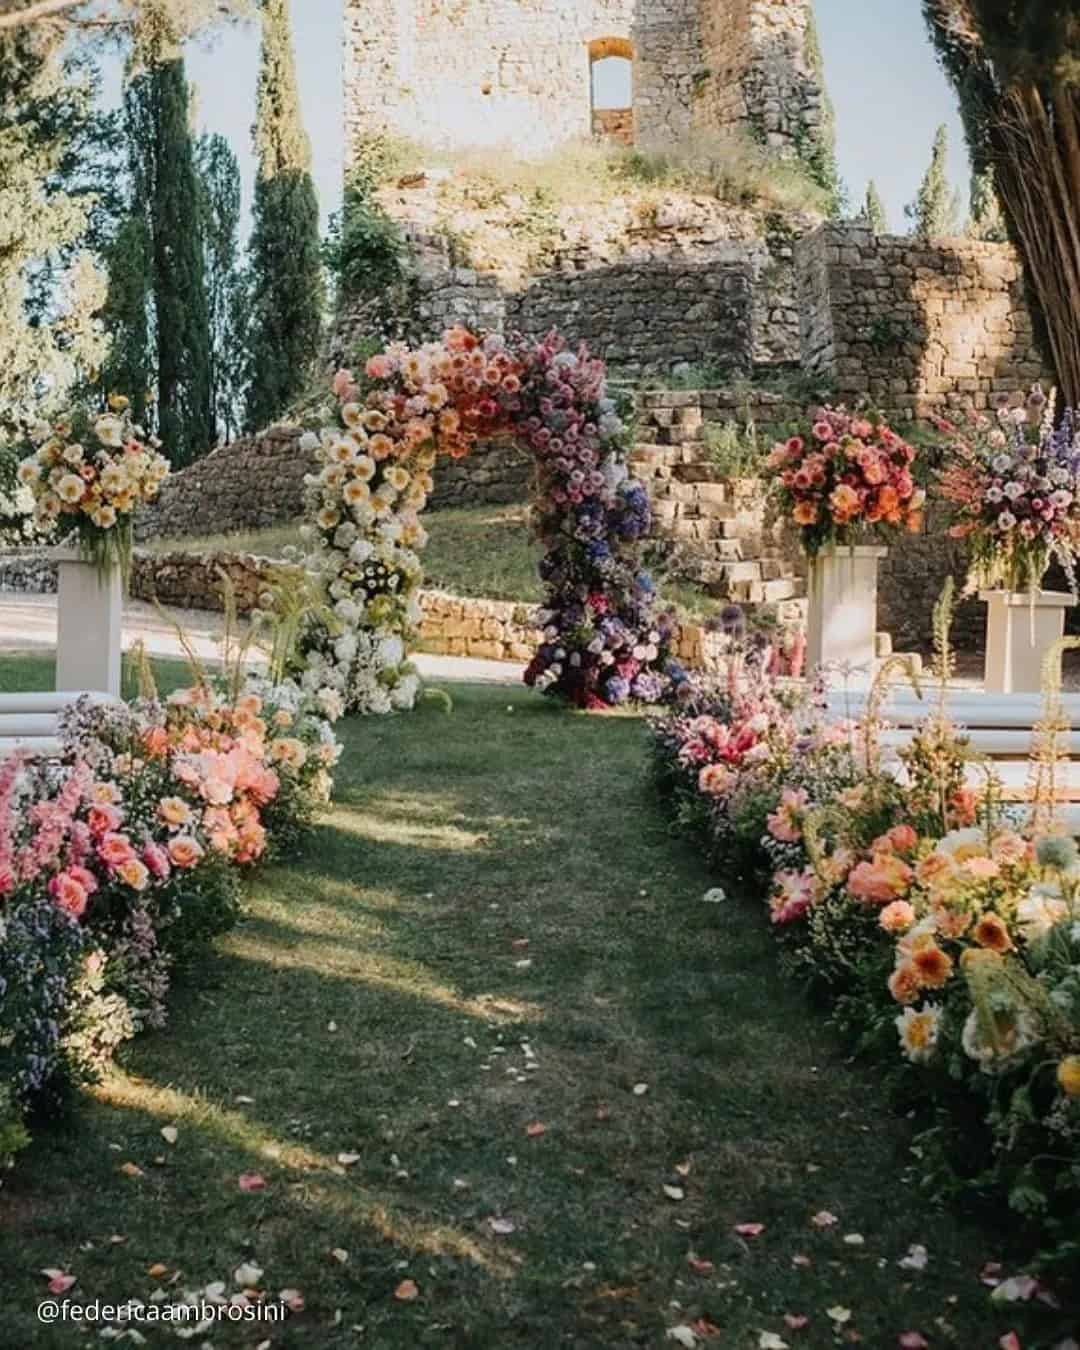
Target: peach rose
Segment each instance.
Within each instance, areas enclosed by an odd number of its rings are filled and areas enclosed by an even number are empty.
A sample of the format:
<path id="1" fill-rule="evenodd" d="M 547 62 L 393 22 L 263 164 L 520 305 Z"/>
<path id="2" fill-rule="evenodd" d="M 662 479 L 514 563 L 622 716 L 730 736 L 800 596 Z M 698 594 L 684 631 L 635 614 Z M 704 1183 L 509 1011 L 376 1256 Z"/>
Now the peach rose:
<path id="1" fill-rule="evenodd" d="M 170 859 L 174 865 L 186 869 L 194 868 L 204 855 L 204 851 L 201 845 L 190 835 L 177 835 L 170 840 L 167 847 Z"/>
<path id="2" fill-rule="evenodd" d="M 76 919 L 80 918 L 85 910 L 88 897 L 86 889 L 68 872 L 61 872 L 54 876 L 48 884 L 49 893 L 58 907 Z"/>
<path id="3" fill-rule="evenodd" d="M 107 865 L 114 869 L 118 869 L 136 857 L 131 843 L 127 836 L 113 832 L 105 833 L 98 845 L 98 854 Z"/>
<path id="4" fill-rule="evenodd" d="M 916 915 L 913 907 L 907 901 L 897 900 L 887 905 L 879 914 L 879 922 L 882 928 L 889 932 L 899 932 L 906 931 L 915 921 Z"/>

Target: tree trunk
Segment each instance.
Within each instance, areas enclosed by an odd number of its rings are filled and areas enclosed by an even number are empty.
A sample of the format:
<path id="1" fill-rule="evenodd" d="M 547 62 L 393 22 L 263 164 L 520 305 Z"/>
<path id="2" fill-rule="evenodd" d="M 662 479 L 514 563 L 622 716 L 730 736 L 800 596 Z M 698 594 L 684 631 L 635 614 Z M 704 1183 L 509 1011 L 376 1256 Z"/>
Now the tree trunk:
<path id="1" fill-rule="evenodd" d="M 1056 99 L 1052 113 L 1036 89 L 1029 87 L 1006 96 L 997 112 L 993 138 L 998 186 L 1033 293 L 1041 309 L 1061 392 L 1068 406 L 1080 406 L 1080 230 L 1080 136 L 1077 131 L 1075 100 L 1067 91 Z"/>

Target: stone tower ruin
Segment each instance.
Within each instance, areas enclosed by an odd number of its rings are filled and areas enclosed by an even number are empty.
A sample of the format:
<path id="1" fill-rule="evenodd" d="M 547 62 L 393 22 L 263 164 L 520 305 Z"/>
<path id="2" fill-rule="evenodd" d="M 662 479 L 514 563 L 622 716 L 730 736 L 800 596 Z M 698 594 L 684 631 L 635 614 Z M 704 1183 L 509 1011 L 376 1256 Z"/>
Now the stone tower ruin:
<path id="1" fill-rule="evenodd" d="M 819 134 L 825 115 L 825 98 L 817 65 L 810 0 L 347 0 L 345 69 L 348 133 L 353 155 L 364 139 L 384 132 L 450 150 L 506 144 L 521 156 L 545 154 L 572 139 L 596 133 L 639 145 L 663 145 L 696 129 L 722 131 L 739 127 L 773 148 L 799 153 Z M 629 108 L 594 108 L 592 64 L 611 57 L 632 63 L 631 100 Z"/>

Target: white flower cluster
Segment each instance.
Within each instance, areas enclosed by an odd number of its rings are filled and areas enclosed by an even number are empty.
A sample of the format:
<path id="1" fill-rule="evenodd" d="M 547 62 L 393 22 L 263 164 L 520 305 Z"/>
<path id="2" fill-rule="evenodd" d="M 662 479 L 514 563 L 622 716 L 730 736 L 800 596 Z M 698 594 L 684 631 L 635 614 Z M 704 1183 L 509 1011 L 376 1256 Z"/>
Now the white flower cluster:
<path id="1" fill-rule="evenodd" d="M 362 412 L 348 403 L 341 411 L 347 429 L 327 428 L 318 436 L 309 432 L 300 443 L 322 467 L 307 477 L 309 520 L 303 532 L 311 548 L 306 565 L 322 579 L 333 619 L 322 639 L 307 649 L 301 681 L 305 689 L 324 698 L 335 695 L 349 711 L 379 714 L 414 706 L 420 681 L 407 662 L 404 635 L 421 619 L 417 590 L 423 573 L 418 552 L 428 538 L 417 517 L 432 485 L 427 454 L 415 455 L 410 469 L 390 460 L 382 431 L 383 414 Z"/>

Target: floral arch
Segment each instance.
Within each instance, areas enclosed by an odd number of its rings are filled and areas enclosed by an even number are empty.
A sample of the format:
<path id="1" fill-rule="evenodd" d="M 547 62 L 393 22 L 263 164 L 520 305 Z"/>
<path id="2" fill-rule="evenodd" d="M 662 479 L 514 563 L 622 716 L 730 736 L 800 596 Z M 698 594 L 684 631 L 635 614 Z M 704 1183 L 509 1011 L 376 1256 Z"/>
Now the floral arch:
<path id="1" fill-rule="evenodd" d="M 453 328 L 438 341 L 414 348 L 398 342 L 368 359 L 362 376 L 343 369 L 334 379 L 339 421 L 304 439 L 320 467 L 308 477 L 308 566 L 324 583 L 329 612 L 311 622 L 303 643 L 303 681 L 313 690 L 332 686 L 352 712 L 383 712 L 414 705 L 420 682 L 408 660 L 408 644 L 420 618 L 421 552 L 428 538 L 420 520 L 440 456 L 464 457 L 478 441 L 510 435 L 535 457 L 532 523 L 543 552 L 539 571 L 545 587 L 542 640 L 524 675 L 526 683 L 585 709 L 663 701 L 686 676 L 671 656 L 674 616 L 654 613 L 654 587 L 642 564 L 642 545 L 650 524 L 650 505 L 645 486 L 629 477 L 625 459 L 628 430 L 607 390 L 605 365 L 583 348 L 571 351 L 555 332 L 537 344 Z"/>

